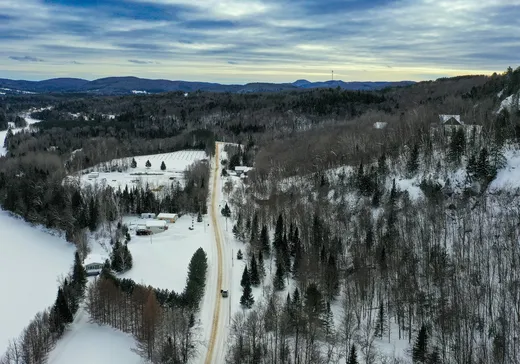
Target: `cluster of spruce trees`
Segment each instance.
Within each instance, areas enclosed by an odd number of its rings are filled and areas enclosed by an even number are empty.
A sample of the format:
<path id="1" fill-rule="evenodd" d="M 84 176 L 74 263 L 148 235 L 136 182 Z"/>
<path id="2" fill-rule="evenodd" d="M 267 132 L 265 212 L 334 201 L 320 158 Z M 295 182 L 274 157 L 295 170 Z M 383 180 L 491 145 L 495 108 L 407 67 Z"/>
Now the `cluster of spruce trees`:
<path id="1" fill-rule="evenodd" d="M 87 275 L 80 259 L 79 253 L 76 251 L 72 273 L 67 276 L 59 286 L 55 303 L 49 308 L 37 314 L 31 322 L 17 339 L 11 341 L 7 350 L 3 357 L 0 357 L 0 364 L 6 364 L 31 363 L 45 363 L 48 355 L 58 340 L 62 337 L 65 330 L 68 325 L 73 322 L 75 315 L 84 296 L 87 283 Z"/>
<path id="2" fill-rule="evenodd" d="M 119 279 L 111 273 L 110 265 L 106 264 L 96 282 L 89 287 L 87 299 L 87 308 L 91 316 L 96 322 L 109 325 L 135 336 L 138 343 L 138 351 L 144 357 L 154 363 L 185 363 L 193 356 L 195 344 L 194 337 L 195 324 L 194 313 L 198 311 L 201 300 L 204 294 L 207 270 L 207 255 L 200 247 L 192 256 L 188 269 L 188 275 L 184 291 L 180 294 L 170 291 L 137 284 L 132 279 Z"/>

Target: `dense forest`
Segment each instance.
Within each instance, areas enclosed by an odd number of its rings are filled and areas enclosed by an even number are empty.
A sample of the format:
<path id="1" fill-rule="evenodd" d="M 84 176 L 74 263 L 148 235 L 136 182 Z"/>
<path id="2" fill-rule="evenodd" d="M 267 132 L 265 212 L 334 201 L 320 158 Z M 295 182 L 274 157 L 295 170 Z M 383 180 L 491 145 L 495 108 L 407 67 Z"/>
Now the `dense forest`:
<path id="1" fill-rule="evenodd" d="M 83 256 L 86 250 L 86 233 L 107 222 L 117 222 L 123 214 L 169 209 L 184 213 L 206 213 L 210 164 L 200 161 L 185 172 L 185 185 L 174 184 L 155 195 L 148 186 L 115 190 L 109 187 L 81 189 L 75 179 L 64 177 L 113 159 L 185 149 L 203 149 L 213 156 L 215 140 L 239 143 L 243 148 L 227 148 L 229 166 L 253 165 L 243 188 L 232 191 L 225 214 L 233 219 L 235 237 L 244 243 L 242 252 L 250 270 L 244 272 L 242 303 L 245 310 L 232 321 L 228 363 L 459 363 L 520 363 L 517 335 L 520 329 L 518 195 L 516 190 L 493 190 L 489 187 L 505 164 L 506 152 L 519 149 L 520 117 L 518 106 L 520 68 L 499 75 L 455 77 L 373 92 L 345 91 L 338 89 L 252 94 L 178 93 L 108 97 L 81 95 L 23 95 L 0 97 L 0 129 L 23 125 L 20 114 L 34 107 L 32 117 L 42 120 L 36 128 L 6 135 L 6 155 L 0 158 L 0 205 L 28 221 L 64 231 Z M 87 293 L 88 308 L 97 320 L 138 336 L 142 355 L 157 363 L 185 363 L 191 353 L 191 307 L 177 317 L 180 296 L 121 281 L 106 274 Z M 54 306 L 37 317 L 34 325 L 56 325 L 51 312 L 58 311 L 66 324 L 76 296 L 84 296 L 84 287 L 68 297 L 64 281 Z M 391 336 L 407 341 L 412 349 L 405 358 L 382 354 L 375 343 L 389 341 Z M 459 115 L 466 126 L 447 130 L 439 123 L 439 114 Z M 263 301 L 251 295 L 251 287 L 269 281 L 270 292 Z M 418 185 L 419 197 L 400 184 L 404 179 Z M 57 341 L 59 331 L 48 331 L 44 340 Z M 272 277 L 266 273 L 267 260 L 275 262 Z M 510 107 L 499 107 L 511 95 Z M 145 329 L 152 324 L 160 331 L 156 333 Z"/>

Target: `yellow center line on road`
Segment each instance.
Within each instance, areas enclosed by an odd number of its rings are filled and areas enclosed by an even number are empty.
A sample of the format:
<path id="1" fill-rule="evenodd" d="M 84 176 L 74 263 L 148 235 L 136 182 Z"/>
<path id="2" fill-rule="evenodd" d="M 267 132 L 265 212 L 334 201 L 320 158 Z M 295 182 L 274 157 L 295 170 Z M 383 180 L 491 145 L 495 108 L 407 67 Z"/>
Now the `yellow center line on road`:
<path id="1" fill-rule="evenodd" d="M 220 228 L 217 220 L 218 212 L 217 189 L 219 175 L 218 174 L 220 158 L 219 157 L 219 143 L 216 143 L 215 148 L 215 160 L 213 180 L 212 201 L 212 223 L 214 228 L 216 245 L 217 246 L 218 266 L 217 286 L 216 293 L 216 301 L 213 316 L 213 318 L 210 339 L 209 339 L 207 355 L 206 354 L 205 364 L 212 364 L 213 352 L 215 347 L 219 324 L 221 300 L 222 278 L 222 256 L 221 239 Z"/>

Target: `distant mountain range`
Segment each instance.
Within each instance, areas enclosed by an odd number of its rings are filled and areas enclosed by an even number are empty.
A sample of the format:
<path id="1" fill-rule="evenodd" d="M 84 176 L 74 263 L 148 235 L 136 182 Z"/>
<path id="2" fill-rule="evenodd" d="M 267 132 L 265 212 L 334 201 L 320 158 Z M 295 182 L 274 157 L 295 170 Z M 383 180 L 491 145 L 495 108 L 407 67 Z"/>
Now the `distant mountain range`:
<path id="1" fill-rule="evenodd" d="M 305 80 L 298 80 L 292 83 L 250 83 L 243 85 L 228 85 L 215 83 L 143 79 L 135 77 L 109 77 L 91 81 L 75 78 L 57 78 L 40 81 L 32 81 L 0 79 L 0 95 L 36 93 L 84 93 L 108 95 L 135 94 L 150 94 L 175 91 L 190 92 L 198 91 L 244 93 L 263 92 L 276 92 L 290 90 L 296 90 L 320 88 L 339 88 L 347 90 L 379 90 L 384 88 L 405 86 L 415 83 L 411 81 L 389 82 L 346 82 L 339 80 L 334 80 L 322 82 L 312 82 Z"/>

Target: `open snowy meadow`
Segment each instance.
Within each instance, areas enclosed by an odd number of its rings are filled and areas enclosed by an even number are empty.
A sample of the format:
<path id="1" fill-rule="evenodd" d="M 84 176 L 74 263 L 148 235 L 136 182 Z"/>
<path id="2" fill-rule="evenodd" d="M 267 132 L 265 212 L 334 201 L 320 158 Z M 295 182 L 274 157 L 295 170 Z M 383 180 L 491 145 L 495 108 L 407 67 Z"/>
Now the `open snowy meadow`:
<path id="1" fill-rule="evenodd" d="M 184 150 L 175 152 L 134 157 L 136 164 L 135 168 L 131 167 L 132 158 L 117 159 L 97 165 L 87 170 L 80 176 L 82 185 L 106 184 L 115 188 L 121 187 L 123 189 L 127 184 L 129 188 L 135 186 L 148 184 L 152 188 L 156 188 L 160 186 L 168 185 L 177 181 L 182 184 L 185 170 L 193 163 L 206 158 L 205 152 L 200 150 Z M 166 168 L 162 171 L 161 166 L 163 161 Z M 147 161 L 150 161 L 150 167 L 146 166 Z"/>
<path id="2" fill-rule="evenodd" d="M 10 340 L 19 336 L 25 327 L 37 313 L 52 305 L 56 298 L 59 277 L 68 273 L 72 265 L 75 248 L 64 239 L 46 232 L 39 228 L 30 226 L 27 222 L 11 216 L 5 211 L 0 210 L 0 230 L 2 234 L 0 241 L 0 264 L 2 271 L 0 278 L 0 286 L 8 299 L 0 300 L 0 356 L 4 353 Z"/>

